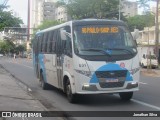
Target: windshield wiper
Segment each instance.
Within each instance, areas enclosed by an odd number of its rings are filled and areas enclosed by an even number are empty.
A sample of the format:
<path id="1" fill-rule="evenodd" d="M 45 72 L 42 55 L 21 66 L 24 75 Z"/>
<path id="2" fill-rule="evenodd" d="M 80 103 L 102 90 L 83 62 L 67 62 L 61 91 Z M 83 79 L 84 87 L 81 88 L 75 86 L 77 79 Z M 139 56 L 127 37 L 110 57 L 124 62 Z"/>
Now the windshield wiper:
<path id="1" fill-rule="evenodd" d="M 93 51 L 102 53 L 108 56 L 111 56 L 111 52 L 109 52 L 105 50 L 101 49 L 90 48 L 88 49 L 81 49 L 81 51 Z"/>
<path id="2" fill-rule="evenodd" d="M 122 50 L 127 52 L 133 55 L 133 52 L 127 49 L 121 48 L 105 48 L 108 50 Z"/>

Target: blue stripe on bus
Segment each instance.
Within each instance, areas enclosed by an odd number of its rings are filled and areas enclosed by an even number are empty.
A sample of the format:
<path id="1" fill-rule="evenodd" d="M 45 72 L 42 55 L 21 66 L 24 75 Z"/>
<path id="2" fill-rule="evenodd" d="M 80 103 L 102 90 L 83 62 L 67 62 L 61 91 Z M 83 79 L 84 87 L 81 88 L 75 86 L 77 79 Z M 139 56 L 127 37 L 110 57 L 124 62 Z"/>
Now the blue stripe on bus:
<path id="1" fill-rule="evenodd" d="M 44 59 L 45 55 L 43 54 L 39 54 L 38 59 L 39 57 L 40 69 L 42 69 L 43 73 L 43 77 L 45 82 L 47 83 L 46 73 L 46 69 L 44 63 Z"/>
<path id="2" fill-rule="evenodd" d="M 125 68 L 120 67 L 118 64 L 109 63 L 101 67 L 97 70 L 95 71 L 109 71 L 122 70 L 127 70 L 126 81 L 133 81 L 133 78 L 129 71 Z M 98 77 L 97 79 L 95 72 L 92 76 L 91 81 L 90 79 L 90 83 L 99 83 Z"/>

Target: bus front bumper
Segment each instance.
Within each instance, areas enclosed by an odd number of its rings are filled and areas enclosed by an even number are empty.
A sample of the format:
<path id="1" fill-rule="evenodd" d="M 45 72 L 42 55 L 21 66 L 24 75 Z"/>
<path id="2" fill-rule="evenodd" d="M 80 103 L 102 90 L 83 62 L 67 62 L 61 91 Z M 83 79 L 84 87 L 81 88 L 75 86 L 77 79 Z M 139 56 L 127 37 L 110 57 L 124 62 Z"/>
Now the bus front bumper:
<path id="1" fill-rule="evenodd" d="M 111 88 L 102 90 L 98 90 L 100 89 L 95 85 L 97 84 L 84 84 L 82 87 L 82 91 L 80 91 L 78 92 L 77 90 L 77 94 L 92 94 L 107 93 L 114 93 L 125 92 L 138 91 L 139 89 L 139 87 L 138 82 L 131 82 L 129 83 L 128 83 L 124 86 L 126 87 L 120 88 Z"/>

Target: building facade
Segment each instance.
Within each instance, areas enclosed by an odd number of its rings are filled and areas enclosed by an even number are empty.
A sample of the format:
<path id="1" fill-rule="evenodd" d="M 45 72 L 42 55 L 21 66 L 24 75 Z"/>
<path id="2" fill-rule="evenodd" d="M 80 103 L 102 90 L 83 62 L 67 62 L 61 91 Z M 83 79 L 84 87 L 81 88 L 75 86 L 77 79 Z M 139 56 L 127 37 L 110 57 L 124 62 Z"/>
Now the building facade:
<path id="1" fill-rule="evenodd" d="M 137 2 L 133 2 L 126 0 L 121 0 L 121 12 L 123 12 L 123 15 L 128 17 L 132 17 L 138 14 L 138 6 Z"/>
<path id="2" fill-rule="evenodd" d="M 55 11 L 55 20 L 62 22 L 63 21 L 69 21 L 71 19 L 67 13 L 67 11 L 65 7 L 64 6 L 60 6 L 56 8 Z"/>
<path id="3" fill-rule="evenodd" d="M 55 18 L 55 3 L 53 2 L 43 2 L 43 20 L 54 20 Z"/>
<path id="4" fill-rule="evenodd" d="M 30 4 L 30 28 L 35 28 L 39 25 L 40 25 L 43 20 L 43 4 L 44 0 L 32 0 Z"/>
<path id="5" fill-rule="evenodd" d="M 32 0 L 31 3 L 31 11 L 30 9 L 31 17 L 30 19 L 31 23 L 30 28 L 35 28 L 39 25 L 45 20 L 51 20 L 64 21 L 68 21 L 69 19 L 68 14 L 67 16 L 66 8 L 64 6 L 56 7 L 55 1 L 56 2 L 59 0 Z"/>

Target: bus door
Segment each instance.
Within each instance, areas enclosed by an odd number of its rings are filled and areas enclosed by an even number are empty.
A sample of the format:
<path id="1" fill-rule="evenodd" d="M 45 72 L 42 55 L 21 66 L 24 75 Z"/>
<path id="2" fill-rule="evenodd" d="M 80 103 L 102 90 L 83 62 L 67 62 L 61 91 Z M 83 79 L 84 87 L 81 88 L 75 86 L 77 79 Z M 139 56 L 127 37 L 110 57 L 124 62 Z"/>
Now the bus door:
<path id="1" fill-rule="evenodd" d="M 57 60 L 56 59 L 57 63 L 57 74 L 58 84 L 59 88 L 62 88 L 62 85 L 63 81 L 62 83 L 63 79 L 63 63 L 64 59 L 63 61 L 64 58 L 62 52 L 63 54 L 62 41 L 60 37 L 60 31 L 56 31 L 58 32 L 57 37 L 56 46 Z"/>

